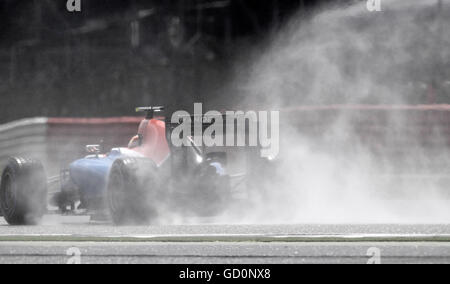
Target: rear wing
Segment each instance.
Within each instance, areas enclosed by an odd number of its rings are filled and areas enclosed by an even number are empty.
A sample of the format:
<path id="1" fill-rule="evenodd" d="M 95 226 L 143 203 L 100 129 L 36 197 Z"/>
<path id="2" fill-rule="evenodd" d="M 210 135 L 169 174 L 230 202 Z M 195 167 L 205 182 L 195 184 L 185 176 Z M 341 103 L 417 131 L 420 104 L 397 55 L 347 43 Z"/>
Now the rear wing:
<path id="1" fill-rule="evenodd" d="M 155 114 L 155 113 L 162 112 L 165 108 L 162 106 L 150 106 L 148 107 L 138 107 L 136 108 L 136 112 L 145 112 L 146 114 L 146 119 L 153 119 Z"/>

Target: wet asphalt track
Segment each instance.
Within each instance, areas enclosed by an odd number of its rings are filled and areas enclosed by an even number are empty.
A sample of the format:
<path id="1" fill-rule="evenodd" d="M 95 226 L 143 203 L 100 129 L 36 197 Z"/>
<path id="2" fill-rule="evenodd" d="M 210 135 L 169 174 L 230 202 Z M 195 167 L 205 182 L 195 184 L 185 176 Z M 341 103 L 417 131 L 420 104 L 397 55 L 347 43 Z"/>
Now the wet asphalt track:
<path id="1" fill-rule="evenodd" d="M 7 226 L 4 221 L 0 219 L 0 263 L 66 263 L 74 258 L 67 254 L 68 249 L 75 247 L 81 254 L 81 263 L 224 263 L 229 264 L 266 263 L 367 263 L 373 255 L 373 248 L 380 253 L 380 263 L 450 263 L 450 224 L 382 225 L 384 224 L 368 225 L 232 225 L 217 224 L 138 227 L 115 227 L 105 223 L 89 223 L 87 219 L 70 217 L 52 219 L 46 219 L 45 225 L 16 227 Z"/>
<path id="2" fill-rule="evenodd" d="M 267 264 L 320 263 L 348 263 L 365 264 L 372 258 L 371 249 L 375 248 L 380 251 L 380 263 L 450 263 L 450 243 L 387 243 L 383 242 L 365 243 L 245 243 L 238 242 L 228 243 L 217 243 L 213 242 L 201 243 L 175 243 L 153 242 L 148 243 L 62 242 L 2 242 L 0 246 L 0 263 L 68 263 L 74 258 L 67 255 L 71 248 L 76 248 L 81 254 L 80 263 L 137 263 L 216 264 Z"/>

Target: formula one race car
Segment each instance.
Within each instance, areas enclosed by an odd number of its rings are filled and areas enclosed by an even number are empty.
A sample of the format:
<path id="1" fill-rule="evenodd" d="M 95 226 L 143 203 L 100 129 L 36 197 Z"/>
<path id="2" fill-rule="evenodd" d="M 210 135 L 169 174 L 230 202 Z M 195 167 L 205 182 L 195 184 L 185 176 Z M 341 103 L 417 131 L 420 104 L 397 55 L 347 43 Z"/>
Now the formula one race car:
<path id="1" fill-rule="evenodd" d="M 137 108 L 147 113 L 146 118 L 141 121 L 137 134 L 131 140 L 127 148 L 113 148 L 108 154 L 100 154 L 100 145 L 87 145 L 86 149 L 90 155 L 75 161 L 57 177 L 47 179 L 43 165 L 39 161 L 19 157 L 11 158 L 2 175 L 0 191 L 0 210 L 6 221 L 13 225 L 36 224 L 48 210 L 48 202 L 58 213 L 103 212 L 115 225 L 134 224 L 150 224 L 160 214 L 174 210 L 183 213 L 193 213 L 202 216 L 211 216 L 222 212 L 231 199 L 230 178 L 226 171 L 227 155 L 223 152 L 207 152 L 195 144 L 192 138 L 188 136 L 189 146 L 174 147 L 169 138 L 176 125 L 169 120 L 154 117 L 154 113 L 163 111 L 162 107 Z"/>

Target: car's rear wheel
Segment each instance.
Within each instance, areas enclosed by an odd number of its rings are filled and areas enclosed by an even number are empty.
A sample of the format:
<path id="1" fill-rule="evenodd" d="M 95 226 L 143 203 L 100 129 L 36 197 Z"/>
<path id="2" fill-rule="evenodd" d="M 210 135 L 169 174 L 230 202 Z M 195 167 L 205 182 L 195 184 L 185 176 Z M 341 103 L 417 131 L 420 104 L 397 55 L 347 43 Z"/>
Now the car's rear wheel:
<path id="1" fill-rule="evenodd" d="M 19 158 L 10 158 L 6 167 L 3 171 L 0 188 L 0 211 L 7 222 L 11 225 L 33 225 L 38 223 L 47 210 L 47 180 L 43 165 L 38 160 Z"/>
<path id="2" fill-rule="evenodd" d="M 114 224 L 119 225 L 145 225 L 150 224 L 155 220 L 157 213 L 155 207 L 155 201 L 154 199 L 158 184 L 156 180 L 156 175 L 157 167 L 152 161 L 147 159 L 126 158 L 116 160 L 112 165 L 108 179 L 107 188 L 107 201 L 111 218 Z"/>

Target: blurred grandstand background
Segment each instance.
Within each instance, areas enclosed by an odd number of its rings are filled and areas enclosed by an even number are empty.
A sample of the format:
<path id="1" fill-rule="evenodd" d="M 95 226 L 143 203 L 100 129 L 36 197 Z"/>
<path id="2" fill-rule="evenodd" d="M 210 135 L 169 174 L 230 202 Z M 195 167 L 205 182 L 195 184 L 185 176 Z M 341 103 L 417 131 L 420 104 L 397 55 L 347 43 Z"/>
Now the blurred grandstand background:
<path id="1" fill-rule="evenodd" d="M 130 106 L 150 104 L 176 105 L 180 108 L 190 106 L 195 101 L 208 102 L 223 95 L 221 88 L 227 80 L 233 69 L 233 63 L 238 55 L 244 53 L 261 41 L 272 31 L 276 31 L 289 16 L 299 9 L 307 10 L 316 7 L 319 1 L 296 0 L 292 1 L 267 0 L 219 0 L 159 1 L 137 0 L 126 1 L 112 0 L 96 0 L 82 1 L 82 13 L 69 13 L 66 9 L 66 0 L 2 0 L 0 4 L 0 101 L 1 105 L 0 122 L 5 122 L 24 117 L 45 116 L 112 116 L 130 113 Z"/>
<path id="2" fill-rule="evenodd" d="M 264 51 L 266 44 L 294 14 L 301 18 L 308 18 L 324 4 L 341 5 L 365 0 L 190 0 L 183 1 L 131 0 L 83 0 L 81 13 L 69 13 L 66 9 L 67 0 L 2 0 L 0 6 L 0 124 L 25 117 L 103 117 L 129 115 L 135 105 L 158 104 L 177 109 L 192 109 L 192 102 L 203 102 L 207 108 L 220 109 L 234 106 L 233 99 L 246 96 L 249 92 L 244 88 L 247 72 L 240 70 L 247 60 Z M 450 70 L 440 61 L 439 68 L 425 67 L 434 71 L 415 86 L 413 92 L 420 92 L 419 99 L 410 103 L 419 104 L 449 103 L 450 79 L 437 78 Z M 321 102 L 328 104 L 350 103 L 338 100 Z M 310 103 L 299 99 L 289 104 Z M 436 0 L 437 5 L 443 1 Z"/>

